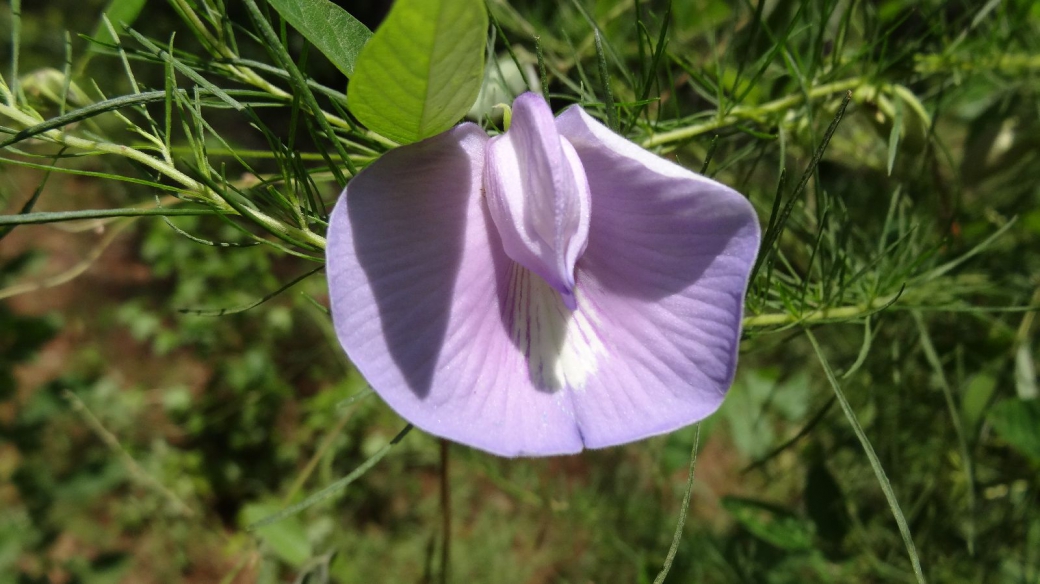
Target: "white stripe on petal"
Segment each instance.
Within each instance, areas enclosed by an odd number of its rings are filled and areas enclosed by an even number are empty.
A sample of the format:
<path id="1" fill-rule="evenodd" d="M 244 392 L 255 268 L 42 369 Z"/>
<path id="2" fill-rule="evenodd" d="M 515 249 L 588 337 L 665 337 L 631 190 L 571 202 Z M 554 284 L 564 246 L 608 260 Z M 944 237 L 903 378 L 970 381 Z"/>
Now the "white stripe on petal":
<path id="1" fill-rule="evenodd" d="M 519 264 L 514 264 L 510 278 L 510 295 L 506 309 L 510 314 L 514 342 L 527 361 L 531 382 L 542 391 L 556 391 L 565 387 L 574 390 L 582 390 L 590 376 L 596 372 L 606 350 L 597 330 L 598 319 L 590 304 L 581 302 L 580 290 L 576 290 L 578 308 L 574 312 L 567 308 L 559 293 L 543 279 Z"/>

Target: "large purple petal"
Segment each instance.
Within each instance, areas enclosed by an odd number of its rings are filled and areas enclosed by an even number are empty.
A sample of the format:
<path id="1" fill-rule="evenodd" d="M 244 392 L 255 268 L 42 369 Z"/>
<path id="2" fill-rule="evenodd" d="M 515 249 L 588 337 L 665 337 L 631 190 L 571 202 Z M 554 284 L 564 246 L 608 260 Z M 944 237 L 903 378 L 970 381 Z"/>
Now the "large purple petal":
<path id="1" fill-rule="evenodd" d="M 588 177 L 591 194 L 591 217 L 587 248 L 577 265 L 578 313 L 587 324 L 583 334 L 596 358 L 585 359 L 584 383 L 572 388 L 573 402 L 585 445 L 595 449 L 667 432 L 700 420 L 718 408 L 734 377 L 741 326 L 744 294 L 761 239 L 755 211 L 743 196 L 724 186 L 663 159 L 616 135 L 576 106 L 556 118 L 560 134 L 574 146 Z"/>
<path id="2" fill-rule="evenodd" d="M 585 248 L 589 221 L 589 189 L 585 174 L 572 146 L 560 138 L 549 106 L 540 95 L 525 92 L 514 101 L 511 129 L 489 141 L 484 181 L 489 209 L 508 256 L 539 275 L 560 293 L 569 309 L 574 309 L 574 264 Z"/>
<path id="3" fill-rule="evenodd" d="M 507 299 L 514 279 L 526 272 L 506 256 L 481 194 L 486 135 L 474 124 L 465 124 L 438 136 L 390 151 L 349 182 L 329 221 L 327 254 L 330 295 L 336 334 L 349 356 L 379 395 L 400 415 L 425 431 L 504 456 L 561 454 L 581 451 L 582 445 L 569 394 L 535 382 L 514 327 L 506 326 L 506 316 L 513 314 Z"/>

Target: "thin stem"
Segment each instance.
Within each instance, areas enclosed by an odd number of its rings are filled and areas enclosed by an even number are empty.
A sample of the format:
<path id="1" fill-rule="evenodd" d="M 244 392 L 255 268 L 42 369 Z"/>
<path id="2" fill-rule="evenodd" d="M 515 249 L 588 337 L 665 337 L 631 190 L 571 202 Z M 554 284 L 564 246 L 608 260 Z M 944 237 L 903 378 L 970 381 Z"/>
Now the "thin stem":
<path id="1" fill-rule="evenodd" d="M 442 438 L 440 444 L 441 475 L 440 480 L 440 501 L 442 516 L 442 538 L 440 583 L 447 584 L 450 580 L 450 557 L 451 535 L 451 512 L 449 466 L 449 459 L 450 445 L 448 441 Z"/>
<path id="2" fill-rule="evenodd" d="M 19 52 L 21 40 L 20 35 L 21 0 L 11 0 L 11 42 L 12 46 L 11 53 L 11 89 L 8 103 L 12 105 L 16 103 L 17 97 L 19 94 Z"/>
<path id="3" fill-rule="evenodd" d="M 14 104 L 15 101 L 10 89 L 7 84 L 3 78 L 0 74 L 0 102 L 11 105 Z"/>
<path id="4" fill-rule="evenodd" d="M 81 275 L 94 264 L 108 247 L 120 234 L 124 229 L 132 223 L 134 219 L 126 219 L 108 231 L 97 245 L 91 249 L 85 258 L 70 268 L 64 271 L 37 281 L 15 284 L 5 288 L 0 288 L 0 300 L 27 293 L 40 291 L 67 283 Z"/>
<path id="5" fill-rule="evenodd" d="M 221 57 L 232 60 L 240 58 L 225 43 L 213 36 L 206 25 L 200 20 L 192 7 L 184 0 L 171 0 L 192 28 L 202 39 L 206 43 L 210 45 L 211 50 Z M 242 81 L 280 97 L 290 97 L 290 95 L 279 88 L 271 84 L 262 77 L 249 68 L 227 63 L 228 70 Z"/>
<path id="6" fill-rule="evenodd" d="M 397 444 L 408 434 L 413 427 L 411 424 L 407 424 L 392 440 L 358 466 L 351 473 L 329 485 L 304 500 L 247 527 L 248 530 L 253 531 L 263 526 L 272 524 L 337 495 L 374 466 Z"/>
<path id="7" fill-rule="evenodd" d="M 294 481 L 283 500 L 286 505 L 292 502 L 296 495 L 304 485 L 314 470 L 321 459 L 332 446 L 336 438 L 341 434 L 347 423 L 351 418 L 356 409 L 356 406 L 346 410 L 340 417 L 334 428 L 325 436 L 318 448 L 302 470 L 300 474 Z"/>
<path id="8" fill-rule="evenodd" d="M 937 377 L 942 390 L 957 440 L 966 476 L 968 501 L 967 536 L 967 546 L 970 557 L 975 555 L 975 543 L 976 489 L 973 463 L 964 429 L 961 423 L 960 410 L 955 402 L 952 389 L 947 379 L 939 356 L 932 342 L 926 325 L 919 311 L 912 311 L 912 315 L 919 332 L 919 340 L 927 360 L 932 367 Z"/>
<path id="9" fill-rule="evenodd" d="M 188 23 L 195 33 L 200 36 L 205 43 L 209 44 L 211 49 L 226 57 L 231 57 L 224 44 L 217 40 L 210 32 L 207 26 L 200 20 L 192 7 L 184 0 L 170 0 L 175 8 Z"/>
<path id="10" fill-rule="evenodd" d="M 693 489 L 697 456 L 699 450 L 700 430 L 699 422 L 695 427 L 695 435 L 692 447 L 687 481 L 679 517 L 670 547 L 661 571 L 655 579 L 653 584 L 663 584 L 670 570 L 680 544 L 688 511 Z"/>
<path id="11" fill-rule="evenodd" d="M 38 134 L 56 143 L 75 149 L 118 155 L 134 161 L 153 169 L 183 186 L 187 190 L 213 207 L 230 214 L 241 214 L 272 231 L 285 234 L 290 233 L 290 228 L 283 223 L 255 209 L 245 208 L 235 209 L 225 201 L 213 190 L 180 171 L 172 164 L 148 155 L 138 150 L 122 145 L 99 141 L 89 140 L 68 135 L 56 129 Z M 36 125 L 38 121 L 14 107 L 0 104 L 0 115 L 4 115 L 28 127 Z M 325 249 L 326 239 L 312 232 L 301 230 L 291 230 L 293 235 L 303 239 L 309 244 L 318 249 Z"/>
<path id="12" fill-rule="evenodd" d="M 213 36 L 207 27 L 198 17 L 190 6 L 183 0 L 172 0 L 189 24 L 218 55 L 232 62 L 222 64 L 230 73 L 241 81 L 258 88 L 280 98 L 292 99 L 292 94 L 273 84 L 257 73 L 252 68 L 241 64 L 241 57 L 234 52 L 225 42 Z M 354 131 L 355 129 L 347 120 L 319 109 L 314 113 L 321 116 L 331 125 L 341 129 Z M 366 137 L 389 147 L 395 147 L 397 144 L 376 133 L 369 131 L 363 131 Z M 293 72 L 288 66 L 285 72 L 291 79 Z M 330 135 L 329 139 L 336 140 L 336 136 Z"/>
<path id="13" fill-rule="evenodd" d="M 190 177 L 176 169 L 173 165 L 157 159 L 135 149 L 122 145 L 85 139 L 67 135 L 56 129 L 44 132 L 39 135 L 49 139 L 54 142 L 81 150 L 94 151 L 118 155 L 136 161 L 153 169 L 184 186 L 187 190 L 193 192 L 226 211 L 230 209 L 217 198 L 208 196 L 208 189 Z M 14 107 L 0 104 L 0 113 L 28 127 L 37 125 L 38 121 Z"/>
<path id="14" fill-rule="evenodd" d="M 926 74 L 949 73 L 953 71 L 970 72 L 977 71 L 996 72 L 1017 74 L 1027 70 L 1033 70 L 1040 69 L 1040 55 L 1022 54 L 1002 54 L 986 58 L 979 58 L 973 55 L 967 58 L 957 58 L 942 54 L 918 56 L 915 63 L 915 71 Z"/>
<path id="15" fill-rule="evenodd" d="M 168 488 L 146 472 L 130 455 L 122 446 L 117 437 L 104 427 L 102 423 L 76 394 L 66 389 L 61 393 L 69 401 L 74 411 L 80 415 L 94 433 L 115 453 L 121 458 L 130 475 L 134 481 L 155 491 L 163 496 L 176 509 L 178 513 L 188 517 L 195 516 L 194 510 Z"/>

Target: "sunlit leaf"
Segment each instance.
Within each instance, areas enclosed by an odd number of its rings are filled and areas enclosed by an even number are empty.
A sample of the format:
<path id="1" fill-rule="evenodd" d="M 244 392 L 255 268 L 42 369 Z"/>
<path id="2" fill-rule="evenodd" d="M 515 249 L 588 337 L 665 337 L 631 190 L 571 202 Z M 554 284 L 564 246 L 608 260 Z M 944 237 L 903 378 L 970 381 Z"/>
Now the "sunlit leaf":
<path id="1" fill-rule="evenodd" d="M 488 17 L 482 0 L 398 0 L 387 17 L 359 56 L 354 76 L 348 89 L 348 101 L 352 113 L 370 129 L 401 143 L 410 143 L 445 131 L 461 119 L 476 100 L 482 82 Z"/>

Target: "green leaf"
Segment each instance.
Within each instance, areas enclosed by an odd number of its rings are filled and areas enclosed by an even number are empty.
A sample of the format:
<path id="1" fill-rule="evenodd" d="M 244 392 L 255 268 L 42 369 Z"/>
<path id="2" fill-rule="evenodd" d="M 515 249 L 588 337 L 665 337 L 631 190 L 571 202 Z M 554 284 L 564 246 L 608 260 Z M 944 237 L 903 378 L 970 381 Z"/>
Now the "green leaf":
<path id="1" fill-rule="evenodd" d="M 731 514 L 735 520 L 756 537 L 778 548 L 790 551 L 807 551 L 813 549 L 813 528 L 810 522 L 786 509 L 765 502 L 735 497 L 724 497 L 721 503 L 723 508 Z"/>
<path id="2" fill-rule="evenodd" d="M 974 440 L 984 416 L 997 387 L 997 379 L 992 375 L 984 372 L 976 375 L 969 381 L 963 393 L 960 405 L 962 422 L 966 432 Z"/>
<path id="3" fill-rule="evenodd" d="M 1036 462 L 1040 463 L 1040 400 L 1007 399 L 995 405 L 990 412 L 988 418 L 997 434 L 1013 448 Z"/>
<path id="4" fill-rule="evenodd" d="M 370 129 L 401 143 L 410 143 L 438 134 L 448 129 L 464 116 L 475 101 L 482 83 L 488 18 L 483 0 L 398 0 L 384 22 L 361 52 L 353 78 L 348 88 L 348 102 L 352 113 Z"/>
<path id="5" fill-rule="evenodd" d="M 289 518 L 278 525 L 268 525 L 254 530 L 260 539 L 269 546 L 276 556 L 291 566 L 300 567 L 313 555 L 313 551 L 307 538 L 303 523 L 297 518 Z M 265 517 L 278 512 L 279 504 L 271 502 L 249 504 L 244 507 L 240 516 L 240 525 L 250 525 Z"/>
<path id="6" fill-rule="evenodd" d="M 108 209 L 26 213 L 6 215 L 0 215 L 0 227 L 61 222 L 91 219 L 99 219 L 123 217 L 164 216 L 164 217 L 181 216 L 221 215 L 221 211 L 205 208 L 194 208 L 190 209 L 182 208 L 116 208 Z"/>
<path id="7" fill-rule="evenodd" d="M 328 0 L 268 0 L 269 4 L 290 24 L 296 29 L 334 64 L 345 75 L 349 78 L 353 76 L 357 59 L 361 50 L 372 36 L 371 30 L 339 6 Z"/>
<path id="8" fill-rule="evenodd" d="M 103 11 L 107 16 L 110 22 L 115 26 L 117 30 L 121 30 L 120 25 L 131 25 L 135 21 L 142 11 L 147 0 L 111 0 L 107 8 Z M 116 42 L 103 22 L 100 22 L 94 34 L 94 38 L 102 42 L 110 44 L 115 44 Z"/>

